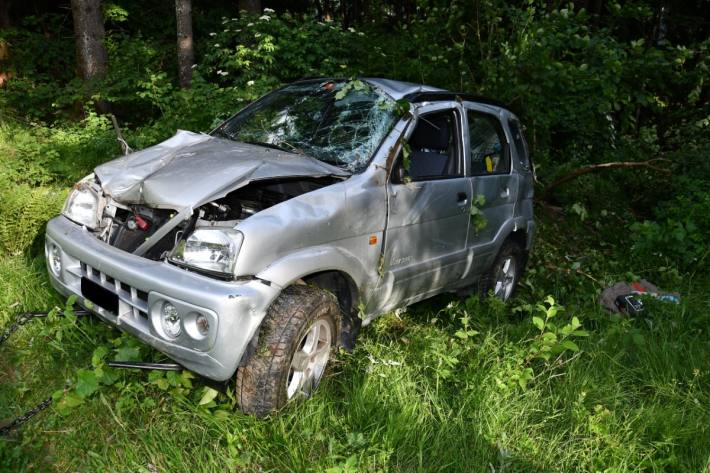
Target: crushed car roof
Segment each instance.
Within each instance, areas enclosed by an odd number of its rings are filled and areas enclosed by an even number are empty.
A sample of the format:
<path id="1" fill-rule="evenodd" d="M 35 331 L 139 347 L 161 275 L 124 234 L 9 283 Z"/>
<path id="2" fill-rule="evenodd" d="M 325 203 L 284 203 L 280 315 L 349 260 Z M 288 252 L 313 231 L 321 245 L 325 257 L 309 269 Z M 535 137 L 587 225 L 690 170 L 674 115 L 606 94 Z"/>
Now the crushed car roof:
<path id="1" fill-rule="evenodd" d="M 505 103 L 486 97 L 474 94 L 455 92 L 423 84 L 380 78 L 374 78 L 366 77 L 360 79 L 379 88 L 395 100 L 399 100 L 403 99 L 415 103 L 423 102 L 446 101 L 460 99 L 484 104 L 509 110 L 509 108 Z M 296 82 L 306 81 L 325 80 L 343 80 L 330 77 L 313 77 L 302 79 Z"/>

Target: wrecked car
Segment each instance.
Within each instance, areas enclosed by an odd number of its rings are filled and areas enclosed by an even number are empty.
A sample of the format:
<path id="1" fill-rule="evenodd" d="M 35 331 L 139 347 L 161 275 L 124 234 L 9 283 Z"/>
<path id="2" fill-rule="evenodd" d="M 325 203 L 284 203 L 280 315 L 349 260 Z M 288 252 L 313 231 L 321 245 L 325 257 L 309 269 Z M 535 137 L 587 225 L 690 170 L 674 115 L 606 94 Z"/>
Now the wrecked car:
<path id="1" fill-rule="evenodd" d="M 207 134 L 181 131 L 166 141 L 99 166 L 72 189 L 61 214 L 47 223 L 46 260 L 52 285 L 63 295 L 77 295 L 77 302 L 108 323 L 139 338 L 184 367 L 217 382 L 235 377 L 237 399 L 245 412 L 265 414 L 279 408 L 293 398 L 311 395 L 321 379 L 334 347 L 352 348 L 359 330 L 377 316 L 444 292 L 478 290 L 507 300 L 522 274 L 533 237 L 533 175 L 522 127 L 516 116 L 496 101 L 426 86 L 382 79 L 310 79 L 292 83 L 260 98 Z"/>

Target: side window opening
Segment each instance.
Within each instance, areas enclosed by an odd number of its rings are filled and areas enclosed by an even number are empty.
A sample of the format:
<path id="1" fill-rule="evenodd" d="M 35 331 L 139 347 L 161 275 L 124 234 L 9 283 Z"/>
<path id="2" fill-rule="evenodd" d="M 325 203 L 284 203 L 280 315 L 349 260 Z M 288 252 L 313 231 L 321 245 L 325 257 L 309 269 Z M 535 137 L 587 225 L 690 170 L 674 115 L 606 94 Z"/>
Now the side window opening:
<path id="1" fill-rule="evenodd" d="M 516 153 L 523 169 L 528 170 L 530 169 L 530 162 L 528 145 L 523 132 L 523 128 L 519 121 L 515 119 L 510 119 L 508 123 L 511 132 Z"/>
<path id="2" fill-rule="evenodd" d="M 405 160 L 401 151 L 397 165 L 400 171 L 395 174 L 395 180 L 400 182 L 406 180 L 407 177 L 413 181 L 420 181 L 463 176 L 463 171 L 460 158 L 457 121 L 457 116 L 454 110 L 439 111 L 420 116 L 415 129 L 410 137 L 407 145 L 409 149 L 409 159 Z"/>
<path id="3" fill-rule="evenodd" d="M 504 133 L 500 123 L 495 117 L 479 112 L 467 111 L 469 135 L 470 158 L 473 175 L 485 175 L 506 173 L 510 172 L 510 155 Z"/>

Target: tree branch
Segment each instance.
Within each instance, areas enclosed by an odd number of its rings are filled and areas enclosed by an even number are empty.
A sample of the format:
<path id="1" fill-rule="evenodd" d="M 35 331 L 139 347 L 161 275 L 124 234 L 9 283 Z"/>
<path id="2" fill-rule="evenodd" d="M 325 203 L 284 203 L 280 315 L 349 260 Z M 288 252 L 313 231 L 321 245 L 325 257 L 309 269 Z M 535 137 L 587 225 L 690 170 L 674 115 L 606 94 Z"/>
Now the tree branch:
<path id="1" fill-rule="evenodd" d="M 609 163 L 594 164 L 582 167 L 562 176 L 554 181 L 546 187 L 543 193 L 543 198 L 546 199 L 550 197 L 553 190 L 562 185 L 585 174 L 605 169 L 618 168 L 627 168 L 642 167 L 651 169 L 661 173 L 670 174 L 670 170 L 658 167 L 654 163 L 665 162 L 670 162 L 670 160 L 663 158 L 655 158 L 645 161 L 607 162 Z"/>

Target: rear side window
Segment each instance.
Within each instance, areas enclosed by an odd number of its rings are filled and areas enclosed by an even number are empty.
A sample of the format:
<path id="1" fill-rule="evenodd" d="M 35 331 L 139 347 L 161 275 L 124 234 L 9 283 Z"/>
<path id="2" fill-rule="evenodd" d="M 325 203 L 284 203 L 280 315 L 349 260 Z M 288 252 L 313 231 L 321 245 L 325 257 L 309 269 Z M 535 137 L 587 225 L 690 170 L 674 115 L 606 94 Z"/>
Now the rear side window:
<path id="1" fill-rule="evenodd" d="M 521 165 L 526 170 L 530 170 L 530 164 L 528 146 L 523 131 L 522 127 L 518 120 L 514 119 L 509 119 L 509 126 L 513 140 L 513 145 Z"/>
<path id="2" fill-rule="evenodd" d="M 510 158 L 507 143 L 500 122 L 493 116 L 473 111 L 467 112 L 469 134 L 470 160 L 473 175 L 485 175 L 506 173 L 510 172 Z"/>

